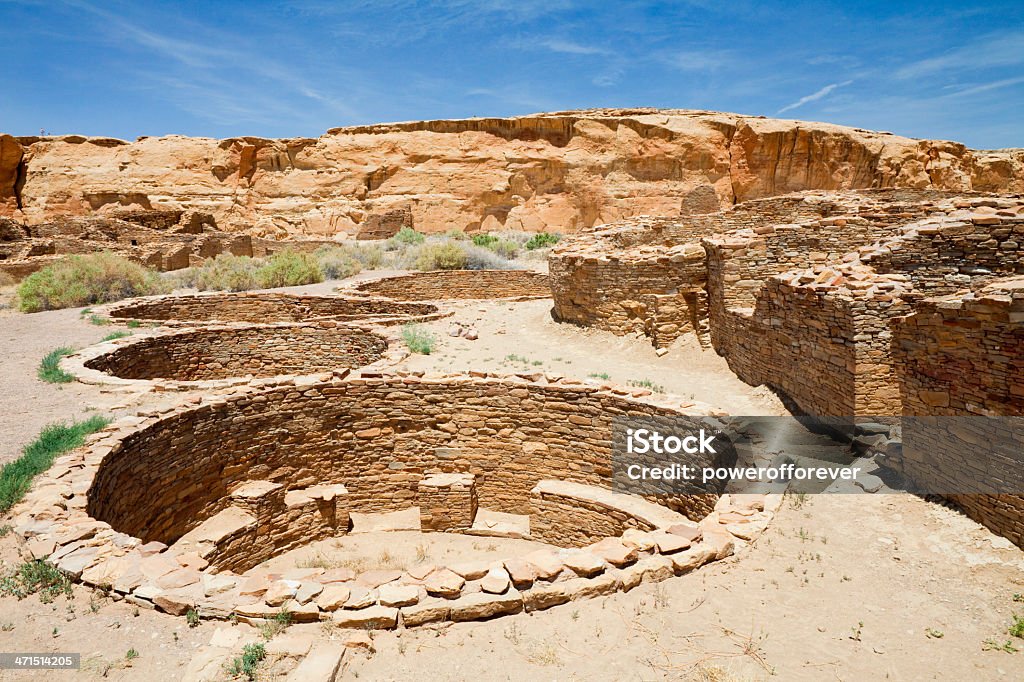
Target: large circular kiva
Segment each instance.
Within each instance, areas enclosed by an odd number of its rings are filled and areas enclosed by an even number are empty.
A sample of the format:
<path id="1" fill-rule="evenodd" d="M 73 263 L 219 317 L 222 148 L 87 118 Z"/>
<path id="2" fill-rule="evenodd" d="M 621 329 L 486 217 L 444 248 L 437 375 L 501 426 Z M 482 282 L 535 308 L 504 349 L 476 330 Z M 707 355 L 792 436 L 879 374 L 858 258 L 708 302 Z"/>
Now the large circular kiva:
<path id="1" fill-rule="evenodd" d="M 243 322 L 256 323 L 307 321 L 317 319 L 330 319 L 348 321 L 370 319 L 383 322 L 428 319 L 441 316 L 437 307 L 429 304 L 350 298 L 335 295 L 327 296 L 303 295 L 272 292 L 245 292 L 158 296 L 132 299 L 100 308 L 94 312 L 115 322 L 136 321 L 151 323 Z"/>
<path id="2" fill-rule="evenodd" d="M 707 406 L 560 378 L 366 373 L 312 381 L 297 378 L 260 389 L 246 388 L 205 402 L 117 422 L 44 473 L 13 523 L 27 534 L 53 565 L 89 585 L 99 585 L 178 616 L 193 608 L 203 617 L 273 618 L 284 606 L 299 620 L 331 619 L 343 627 L 384 627 L 492 617 L 630 589 L 641 582 L 665 580 L 732 553 L 731 522 L 770 519 L 765 496 L 748 496 L 739 515 L 733 496 L 698 485 L 670 495 L 651 497 L 616 492 L 612 484 L 612 430 L 616 417 L 670 418 L 707 413 Z M 409 513 L 425 541 L 458 534 L 520 537 L 530 542 L 530 554 L 392 570 L 304 569 L 299 581 L 263 567 L 277 556 L 325 539 L 341 543 L 370 519 Z"/>
<path id="3" fill-rule="evenodd" d="M 346 368 L 364 367 L 381 361 L 389 349 L 387 339 L 374 331 L 330 321 L 298 324 L 210 326 L 169 333 L 112 340 L 87 348 L 62 360 L 64 369 L 86 383 L 118 383 L 113 379 L 136 380 L 161 380 L 175 382 L 209 382 L 244 377 L 262 378 L 283 375 L 306 375 Z"/>

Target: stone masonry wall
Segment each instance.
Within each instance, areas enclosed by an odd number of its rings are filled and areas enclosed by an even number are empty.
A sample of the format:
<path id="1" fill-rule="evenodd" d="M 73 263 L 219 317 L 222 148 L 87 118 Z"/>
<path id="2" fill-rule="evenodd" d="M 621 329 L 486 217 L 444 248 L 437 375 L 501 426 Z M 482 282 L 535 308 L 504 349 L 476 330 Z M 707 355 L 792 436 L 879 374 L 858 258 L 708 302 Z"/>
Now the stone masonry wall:
<path id="1" fill-rule="evenodd" d="M 229 489 L 247 480 L 264 480 L 295 488 L 338 483 L 346 486 L 351 511 L 386 512 L 415 506 L 419 480 L 432 473 L 473 473 L 481 507 L 528 515 L 530 490 L 541 478 L 560 478 L 581 483 L 611 486 L 611 421 L 615 415 L 679 414 L 679 408 L 638 402 L 584 385 L 532 384 L 512 381 L 369 378 L 267 391 L 212 403 L 167 419 L 127 438 L 102 464 L 89 493 L 89 513 L 126 533 L 170 543 L 225 507 Z M 667 498 L 666 505 L 698 519 L 711 510 L 706 490 L 694 488 L 697 495 Z"/>
<path id="2" fill-rule="evenodd" d="M 354 288 L 357 292 L 381 296 L 400 301 L 424 301 L 454 299 L 544 298 L 551 296 L 548 275 L 526 270 L 454 270 L 416 273 L 394 277 L 390 277 L 357 284 Z"/>
<path id="3" fill-rule="evenodd" d="M 1006 435 L 995 433 L 1006 425 L 985 416 L 1024 417 L 1024 278 L 1014 278 L 994 283 L 976 294 L 967 293 L 923 300 L 914 314 L 894 320 L 892 351 L 905 416 L 926 415 L 939 417 L 930 429 L 917 429 L 911 439 L 904 428 L 903 470 L 914 479 L 922 481 L 932 490 L 951 492 L 966 489 L 964 480 L 978 465 L 985 469 L 979 474 L 990 480 L 1018 480 L 1020 453 L 1024 448 L 1018 419 Z M 1024 495 L 961 494 L 950 497 L 971 517 L 1024 548 Z M 984 463 L 973 463 L 969 455 L 978 444 L 1018 443 L 1006 456 L 1004 465 L 1014 469 L 1005 473 L 993 467 L 1001 458 L 991 457 Z M 940 417 L 965 417 L 976 417 L 944 420 Z"/>
<path id="4" fill-rule="evenodd" d="M 102 309 L 114 321 L 130 320 L 196 322 L 248 322 L 259 323 L 293 321 L 297 322 L 318 318 L 328 318 L 340 320 L 384 316 L 426 316 L 438 313 L 438 307 L 428 304 L 356 299 L 339 296 L 310 296 L 265 292 L 261 293 L 224 293 L 172 296 L 159 296 L 128 300 Z"/>
<path id="5" fill-rule="evenodd" d="M 202 329 L 142 338 L 86 362 L 84 366 L 126 379 L 169 379 L 179 381 L 197 381 L 245 376 L 264 377 L 286 374 L 299 375 L 344 368 L 368 365 L 380 359 L 388 346 L 383 337 L 367 330 L 326 325 L 310 324 Z"/>
<path id="6" fill-rule="evenodd" d="M 750 307 L 765 279 L 786 270 L 834 260 L 857 247 L 893 233 L 897 225 L 928 214 L 941 203 L 949 203 L 951 194 L 907 189 L 832 193 L 810 192 L 747 202 L 721 212 L 670 219 L 641 217 L 588 230 L 564 240 L 549 255 L 555 318 L 620 334 L 641 333 L 651 337 L 656 346 L 667 346 L 682 334 L 695 332 L 701 339 L 710 327 L 714 335 L 716 305 L 722 315 L 727 308 Z"/>
<path id="7" fill-rule="evenodd" d="M 1024 230 L 1023 201 L 1012 199 L 971 199 L 946 206 L 938 215 L 897 228 L 898 233 L 836 259 L 834 255 L 818 254 L 819 265 L 772 276 L 763 284 L 751 278 L 749 287 L 736 288 L 736 269 L 729 266 L 735 259 L 748 268 L 751 244 L 728 237 L 707 240 L 712 342 L 739 376 L 753 385 L 764 383 L 782 390 L 800 410 L 817 415 L 896 415 L 901 413 L 900 397 L 890 355 L 889 319 L 910 312 L 910 306 L 928 292 L 982 286 L 996 278 L 1024 270 L 1016 239 L 1019 230 Z M 754 268 L 770 267 L 771 261 L 759 256 Z M 763 231 L 779 231 L 778 225 Z"/>

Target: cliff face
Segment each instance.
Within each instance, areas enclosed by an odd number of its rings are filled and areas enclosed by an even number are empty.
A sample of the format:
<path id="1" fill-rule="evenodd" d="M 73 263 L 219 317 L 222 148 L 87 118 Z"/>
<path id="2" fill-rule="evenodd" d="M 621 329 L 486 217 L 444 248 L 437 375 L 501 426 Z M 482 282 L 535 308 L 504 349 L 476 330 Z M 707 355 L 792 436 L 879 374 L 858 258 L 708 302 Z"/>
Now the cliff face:
<path id="1" fill-rule="evenodd" d="M 333 129 L 317 139 L 193 138 L 177 136 L 142 138 L 134 142 L 77 136 L 14 138 L 0 135 L 0 214 L 38 223 L 62 214 L 87 215 L 124 207 L 198 209 L 214 214 L 220 228 L 273 237 L 357 234 L 363 224 L 395 211 L 411 212 L 415 228 L 427 232 L 503 229 L 565 231 L 639 214 L 674 215 L 711 211 L 744 200 L 806 189 L 897 187 L 1024 192 L 1024 150 L 974 151 L 956 143 L 920 140 L 826 124 L 755 118 L 709 112 L 643 109 L 563 112 L 504 119 L 441 120 Z"/>

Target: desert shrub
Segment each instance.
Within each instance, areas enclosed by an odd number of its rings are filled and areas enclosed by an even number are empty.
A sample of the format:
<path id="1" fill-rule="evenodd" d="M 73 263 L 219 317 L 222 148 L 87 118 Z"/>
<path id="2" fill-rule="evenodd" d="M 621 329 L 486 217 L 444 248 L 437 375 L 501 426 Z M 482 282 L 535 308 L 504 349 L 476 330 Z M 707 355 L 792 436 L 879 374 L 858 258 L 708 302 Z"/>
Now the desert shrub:
<path id="1" fill-rule="evenodd" d="M 323 282 L 324 276 L 317 258 L 312 254 L 289 251 L 284 251 L 273 254 L 265 260 L 256 273 L 257 280 L 262 288 L 270 288 L 292 286 Z"/>
<path id="2" fill-rule="evenodd" d="M 29 488 L 34 477 L 51 466 L 56 456 L 80 446 L 84 443 L 85 436 L 101 429 L 109 423 L 108 419 L 98 416 L 94 416 L 86 420 L 69 425 L 55 424 L 45 427 L 37 439 L 24 448 L 20 457 L 0 468 L 0 513 L 5 512 L 19 500 Z"/>
<path id="3" fill-rule="evenodd" d="M 179 286 L 196 288 L 201 291 L 229 291 L 234 292 L 251 290 L 259 286 L 256 275 L 258 263 L 249 257 L 222 253 L 211 259 L 207 259 L 199 266 L 186 269 L 173 274 Z"/>
<path id="4" fill-rule="evenodd" d="M 460 230 L 454 229 L 450 229 L 445 233 L 445 237 L 450 240 L 459 241 L 466 241 L 470 239 L 470 236 L 464 232 Z"/>
<path id="5" fill-rule="evenodd" d="M 103 342 L 105 342 L 127 337 L 132 336 L 132 333 L 127 331 L 116 331 L 109 334 L 102 339 Z"/>
<path id="6" fill-rule="evenodd" d="M 123 257 L 107 252 L 93 254 L 73 255 L 58 261 L 28 276 L 18 288 L 19 308 L 26 313 L 80 306 L 115 301 L 135 296 L 155 294 L 166 290 L 163 282 L 157 273 Z"/>
<path id="7" fill-rule="evenodd" d="M 349 249 L 338 247 L 322 247 L 314 253 L 319 263 L 322 274 L 327 279 L 343 279 L 359 273 L 362 269 L 362 264 Z"/>
<path id="8" fill-rule="evenodd" d="M 487 233 L 485 234 L 477 234 L 472 236 L 472 241 L 474 245 L 481 247 L 488 248 L 495 244 L 499 241 L 499 238 L 493 235 Z"/>
<path id="9" fill-rule="evenodd" d="M 495 253 L 503 258 L 510 260 L 515 259 L 518 255 L 520 246 L 516 242 L 504 240 L 500 240 L 490 247 Z"/>
<path id="10" fill-rule="evenodd" d="M 533 235 L 526 243 L 524 247 L 528 250 L 534 250 L 554 245 L 560 240 L 560 235 L 544 232 Z"/>
<path id="11" fill-rule="evenodd" d="M 346 247 L 351 255 L 361 264 L 362 268 L 370 270 L 377 269 L 382 266 L 384 259 L 384 251 L 379 244 L 357 244 L 355 245 Z"/>
<path id="12" fill-rule="evenodd" d="M 229 674 L 236 676 L 243 676 L 248 680 L 255 680 L 258 666 L 266 657 L 266 653 L 265 646 L 261 643 L 251 643 L 244 646 L 242 656 L 234 658 L 232 663 L 228 668 Z"/>
<path id="13" fill-rule="evenodd" d="M 494 269 L 501 270 L 516 269 L 516 265 L 503 258 L 489 249 L 470 245 L 467 245 L 464 249 L 467 255 L 467 261 L 465 269 L 472 270 L 477 270 Z"/>
<path id="14" fill-rule="evenodd" d="M 466 250 L 458 243 L 446 242 L 426 244 L 419 250 L 416 261 L 416 269 L 425 271 L 436 270 L 457 270 L 466 268 L 469 260 Z"/>
<path id="15" fill-rule="evenodd" d="M 70 597 L 72 593 L 71 583 L 67 576 L 55 567 L 41 560 L 34 560 L 23 563 L 12 573 L 0 579 L 0 594 L 7 596 L 13 596 L 20 600 L 25 598 L 32 594 L 39 593 L 42 603 L 51 603 L 60 593 Z"/>
<path id="16" fill-rule="evenodd" d="M 416 324 L 406 324 L 402 330 L 402 337 L 407 347 L 411 352 L 420 354 L 429 355 L 436 347 L 436 338 L 427 330 Z"/>
<path id="17" fill-rule="evenodd" d="M 37 375 L 39 379 L 48 383 L 68 383 L 73 381 L 74 377 L 60 369 L 59 364 L 62 358 L 74 352 L 74 349 L 67 347 L 59 347 L 47 354 L 42 360 L 37 370 Z"/>
<path id="18" fill-rule="evenodd" d="M 423 243 L 426 239 L 424 235 L 409 227 L 402 227 L 396 234 L 387 241 L 387 245 L 390 251 L 404 246 L 418 245 Z"/>

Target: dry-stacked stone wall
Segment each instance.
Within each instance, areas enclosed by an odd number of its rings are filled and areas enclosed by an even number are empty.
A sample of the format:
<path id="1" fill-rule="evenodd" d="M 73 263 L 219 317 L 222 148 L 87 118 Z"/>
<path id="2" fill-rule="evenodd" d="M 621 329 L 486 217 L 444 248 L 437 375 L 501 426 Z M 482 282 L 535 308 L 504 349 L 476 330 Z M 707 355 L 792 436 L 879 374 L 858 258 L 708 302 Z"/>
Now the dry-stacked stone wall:
<path id="1" fill-rule="evenodd" d="M 972 477 L 997 482 L 1020 479 L 1021 419 L 1024 415 L 1024 278 L 1013 278 L 995 283 L 977 292 L 927 299 L 918 304 L 916 313 L 894 321 L 893 358 L 905 416 L 935 416 L 928 429 L 915 429 L 912 437 L 904 430 L 902 470 L 928 489 L 946 493 L 982 489 Z M 951 494 L 952 499 L 971 517 L 1024 548 L 1024 496 L 1005 494 Z M 1004 459 L 989 456 L 981 463 L 970 455 L 978 447 L 992 447 L 998 442 L 1010 447 Z M 986 417 L 1017 417 L 1012 423 Z"/>
<path id="2" fill-rule="evenodd" d="M 82 358 L 70 358 L 68 365 L 78 364 L 109 376 L 132 380 L 162 379 L 183 382 L 211 381 L 239 377 L 268 377 L 278 375 L 301 375 L 340 369 L 366 366 L 382 360 L 388 348 L 387 338 L 370 330 L 327 321 L 300 324 L 213 326 L 171 333 L 118 339 L 99 348 L 86 349 Z M 83 374 L 72 366 L 70 372 L 75 375 Z M 90 377 L 102 381 L 102 377 L 83 375 L 85 381 Z"/>
<path id="3" fill-rule="evenodd" d="M 631 400 L 587 386 L 477 380 L 436 381 L 382 377 L 272 390 L 186 411 L 127 437 L 98 470 L 89 497 L 89 513 L 119 530 L 144 539 L 171 543 L 226 505 L 232 487 L 250 480 L 263 480 L 297 489 L 319 484 L 344 484 L 350 510 L 358 512 L 388 512 L 416 506 L 419 480 L 434 473 L 472 473 L 481 507 L 516 514 L 530 514 L 530 492 L 540 479 L 558 478 L 601 486 L 611 486 L 611 423 L 614 416 L 672 414 L 674 409 Z M 703 489 L 694 488 L 693 495 L 666 499 L 667 506 L 699 519 L 714 505 Z"/>
<path id="4" fill-rule="evenodd" d="M 412 303 L 338 296 L 322 296 L 264 292 L 247 292 L 157 296 L 134 299 L 96 308 L 94 312 L 115 322 L 135 321 L 142 323 L 173 324 L 190 324 L 213 322 L 245 322 L 254 323 L 307 321 L 317 319 L 328 319 L 345 321 L 371 319 L 378 322 L 434 319 L 444 316 L 435 305 L 424 303 Z"/>
<path id="5" fill-rule="evenodd" d="M 589 230 L 562 241 L 548 256 L 556 319 L 604 329 L 617 334 L 643 333 L 658 346 L 666 346 L 683 334 L 694 332 L 701 339 L 710 328 L 714 334 L 715 295 L 721 310 L 750 306 L 766 278 L 793 268 L 822 263 L 893 232 L 894 226 L 927 214 L 933 204 L 950 196 L 939 192 L 907 190 L 872 190 L 842 193 L 807 192 L 746 202 L 727 211 L 672 219 L 640 217 Z M 704 237 L 728 235 L 710 243 Z"/>
<path id="6" fill-rule="evenodd" d="M 969 287 L 978 288 L 995 279 L 1023 271 L 1024 261 L 1017 240 L 1024 230 L 1024 202 L 1012 199 L 976 199 L 953 202 L 933 207 L 937 215 L 898 228 L 898 233 L 841 257 L 817 255 L 825 263 L 772 276 L 764 283 L 736 289 L 736 271 L 728 266 L 732 261 L 746 262 L 752 242 L 728 237 L 705 240 L 709 255 L 709 288 L 713 345 L 742 379 L 753 384 L 765 383 L 783 391 L 801 411 L 819 415 L 900 415 L 900 396 L 891 361 L 889 319 L 909 313 L 921 296 Z M 752 298 L 747 298 L 756 285 L 758 290 Z M 759 269 L 763 257 L 757 254 Z"/>
<path id="7" fill-rule="evenodd" d="M 459 299 L 515 299 L 548 298 L 551 294 L 548 275 L 542 273 L 524 270 L 453 270 L 415 273 L 358 283 L 353 288 L 356 292 L 384 297 L 400 301 L 425 301 Z"/>
<path id="8" fill-rule="evenodd" d="M 665 580 L 731 554 L 737 537 L 754 537 L 782 503 L 779 495 L 719 495 L 711 489 L 652 501 L 609 491 L 611 416 L 705 414 L 708 407 L 542 375 L 425 377 L 420 374 L 337 373 L 330 378 L 280 377 L 264 381 L 261 389 L 235 389 L 191 405 L 125 418 L 90 438 L 87 445 L 59 458 L 18 505 L 13 523 L 26 551 L 87 584 L 115 591 L 133 603 L 181 615 L 195 608 L 201 617 L 263 622 L 287 608 L 296 621 L 328 620 L 347 628 L 389 628 L 437 622 L 474 620 L 539 609 L 631 589 L 644 582 Z M 297 569 L 276 573 L 252 565 L 298 544 L 347 532 L 351 512 L 413 508 L 423 487 L 431 520 L 450 519 L 441 529 L 456 531 L 468 521 L 458 515 L 478 504 L 487 508 L 529 514 L 537 499 L 580 500 L 623 511 L 626 529 L 620 537 L 604 537 L 578 548 L 537 550 L 520 557 L 393 570 Z M 572 507 L 559 522 L 557 504 L 545 507 L 546 528 L 575 524 Z"/>

